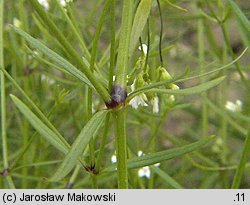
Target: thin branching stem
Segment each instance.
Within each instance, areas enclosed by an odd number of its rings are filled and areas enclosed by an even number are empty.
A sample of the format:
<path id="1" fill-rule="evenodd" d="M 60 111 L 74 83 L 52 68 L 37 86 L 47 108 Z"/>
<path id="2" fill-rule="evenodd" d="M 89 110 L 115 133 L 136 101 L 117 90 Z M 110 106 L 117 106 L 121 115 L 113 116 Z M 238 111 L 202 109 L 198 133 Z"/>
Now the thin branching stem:
<path id="1" fill-rule="evenodd" d="M 7 139 L 7 135 L 6 106 L 6 101 L 5 82 L 5 77 L 3 71 L 0 70 L 1 90 L 0 94 L 1 96 L 1 130 L 2 144 L 2 148 L 3 160 L 4 170 L 2 170 L 2 174 L 6 176 L 6 178 L 9 188 L 15 188 L 12 178 L 9 174 L 8 151 Z M 4 30 L 4 0 L 1 0 L 0 3 L 0 68 L 4 68 L 4 46 L 3 48 L 4 43 L 3 34 Z"/>

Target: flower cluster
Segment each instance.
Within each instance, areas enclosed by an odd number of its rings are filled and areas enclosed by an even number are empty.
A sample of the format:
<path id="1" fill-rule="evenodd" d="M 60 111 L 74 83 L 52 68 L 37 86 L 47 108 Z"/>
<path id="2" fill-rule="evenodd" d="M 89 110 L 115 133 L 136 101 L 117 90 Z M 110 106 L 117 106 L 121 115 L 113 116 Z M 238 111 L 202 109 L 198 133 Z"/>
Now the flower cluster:
<path id="1" fill-rule="evenodd" d="M 242 101 L 238 100 L 237 99 L 235 103 L 234 103 L 230 101 L 227 101 L 225 107 L 226 109 L 232 112 L 241 112 L 242 110 Z"/>
<path id="2" fill-rule="evenodd" d="M 49 4 L 48 0 L 38 0 L 39 3 L 43 6 L 45 10 L 49 10 Z M 66 7 L 66 4 L 70 2 L 73 2 L 73 0 L 59 0 L 59 3 L 64 7 Z"/>
<path id="3" fill-rule="evenodd" d="M 131 75 L 133 75 L 133 73 L 138 73 L 133 82 L 131 86 L 131 92 L 133 92 L 138 89 L 151 83 L 151 81 L 149 78 L 148 69 L 149 71 L 149 67 L 147 64 L 145 67 L 146 61 L 146 57 L 148 50 L 148 49 L 147 45 L 143 44 L 138 49 L 142 51 L 143 55 L 139 58 Z M 141 106 L 142 107 L 146 107 L 150 105 L 152 106 L 153 113 L 159 113 L 160 109 L 159 102 L 159 97 L 155 94 L 150 94 L 140 93 L 134 97 L 129 101 L 129 105 L 133 106 L 132 107 L 132 108 L 137 109 Z M 172 80 L 172 76 L 168 73 L 166 69 L 160 66 L 160 67 L 156 69 L 156 81 Z M 170 89 L 176 90 L 180 88 L 175 84 L 171 83 L 165 85 L 165 88 Z M 172 103 L 176 100 L 175 99 L 174 95 L 165 95 L 165 97 L 167 97 L 168 102 Z M 139 72 L 140 68 L 141 69 L 143 70 Z"/>

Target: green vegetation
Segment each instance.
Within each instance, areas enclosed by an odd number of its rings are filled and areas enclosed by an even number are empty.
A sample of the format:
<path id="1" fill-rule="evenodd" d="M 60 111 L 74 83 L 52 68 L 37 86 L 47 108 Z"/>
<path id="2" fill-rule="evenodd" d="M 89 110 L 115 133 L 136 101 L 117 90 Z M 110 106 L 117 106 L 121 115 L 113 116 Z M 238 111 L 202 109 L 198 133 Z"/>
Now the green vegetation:
<path id="1" fill-rule="evenodd" d="M 167 188 L 235 188 L 250 188 L 250 163 L 249 159 L 250 143 L 250 59 L 248 46 L 250 45 L 250 9 L 247 1 L 220 0 L 197 0 L 193 1 L 165 0 L 95 0 L 91 1 L 67 0 L 0 0 L 0 53 L 1 101 L 0 188 Z"/>

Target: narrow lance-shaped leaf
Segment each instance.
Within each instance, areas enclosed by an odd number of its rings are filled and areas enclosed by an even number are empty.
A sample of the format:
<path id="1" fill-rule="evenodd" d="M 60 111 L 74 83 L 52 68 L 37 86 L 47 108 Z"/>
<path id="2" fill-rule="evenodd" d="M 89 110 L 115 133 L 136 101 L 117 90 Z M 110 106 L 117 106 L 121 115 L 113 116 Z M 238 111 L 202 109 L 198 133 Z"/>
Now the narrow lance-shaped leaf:
<path id="1" fill-rule="evenodd" d="M 50 180 L 53 181 L 58 181 L 65 177 L 74 167 L 77 163 L 78 158 L 80 157 L 87 146 L 90 140 L 96 132 L 97 132 L 106 116 L 106 114 L 110 111 L 106 110 L 105 110 L 97 112 L 84 127 L 72 145 L 70 150 L 64 159 L 62 163 L 56 172 Z"/>
<path id="2" fill-rule="evenodd" d="M 225 76 L 221 76 L 223 77 L 220 77 L 202 84 L 189 88 L 177 90 L 167 89 L 154 88 L 148 89 L 146 86 L 139 89 L 133 92 L 129 95 L 128 99 L 132 99 L 135 96 L 141 93 L 152 92 L 156 93 L 154 92 L 165 94 L 172 94 L 189 95 L 201 93 L 216 86 L 220 83 L 225 79 Z"/>
<path id="3" fill-rule="evenodd" d="M 249 38 L 250 36 L 250 23 L 246 16 L 245 15 L 238 6 L 233 0 L 228 0 L 229 4 L 237 18 L 237 19 L 242 25 L 243 26 L 246 33 Z"/>
<path id="4" fill-rule="evenodd" d="M 37 132 L 41 134 L 42 137 L 60 151 L 65 154 L 67 154 L 69 150 L 70 145 L 68 144 L 63 143 L 54 132 L 39 119 L 23 102 L 15 96 L 14 95 L 10 95 L 10 96 L 17 107 L 20 111 L 26 118 L 30 123 L 37 131 Z"/>
<path id="5" fill-rule="evenodd" d="M 207 144 L 213 140 L 214 138 L 214 136 L 210 136 L 202 139 L 194 143 L 189 144 L 178 148 L 174 148 L 169 150 L 162 151 L 146 155 L 139 157 L 134 158 L 127 161 L 128 165 L 128 168 L 131 169 L 138 168 L 155 164 L 161 162 L 165 160 L 168 160 L 173 158 L 178 157 L 196 150 Z M 103 170 L 108 172 L 111 171 L 115 171 L 115 165 L 113 165 Z"/>
<path id="6" fill-rule="evenodd" d="M 129 52 L 130 39 L 132 24 L 132 17 L 133 5 L 134 1 L 132 0 L 123 1 L 122 17 L 121 28 L 119 36 L 119 43 L 117 59 L 116 68 L 116 75 L 115 84 L 117 84 L 123 88 L 127 87 L 126 86 L 126 77 L 128 68 Z"/>
<path id="7" fill-rule="evenodd" d="M 161 169 L 160 168 L 155 166 L 151 166 L 150 169 L 152 169 L 154 173 L 155 173 L 162 178 L 165 183 L 176 189 L 182 189 L 183 187 L 175 180 L 165 172 Z"/>
<path id="8" fill-rule="evenodd" d="M 82 60 L 80 56 L 70 43 L 66 38 L 65 36 L 60 30 L 57 26 L 54 21 L 52 21 L 49 15 L 37 1 L 38 0 L 30 0 L 29 2 L 31 3 L 33 7 L 47 26 L 49 32 L 52 33 L 55 37 L 60 43 L 68 52 L 68 53 L 75 64 L 76 64 L 80 67 L 87 78 L 88 79 L 105 102 L 109 102 L 110 100 L 110 96 L 106 88 L 98 81 L 94 75 Z"/>
<path id="9" fill-rule="evenodd" d="M 61 141 L 65 143 L 66 141 L 57 130 L 53 125 L 48 119 L 36 105 L 32 100 L 18 84 L 15 80 L 15 79 L 10 76 L 7 71 L 1 68 L 0 68 L 4 73 L 8 79 L 9 79 L 12 84 L 23 96 L 26 100 L 28 104 L 28 106 L 32 108 L 37 113 L 35 113 L 38 117 L 40 119 L 54 132 L 56 133 L 61 140 Z"/>
<path id="10" fill-rule="evenodd" d="M 139 5 L 136 11 L 131 32 L 130 48 L 129 50 L 130 56 L 132 55 L 135 48 L 145 26 L 150 12 L 152 0 L 141 0 Z"/>
<path id="11" fill-rule="evenodd" d="M 41 52 L 64 69 L 69 73 L 77 78 L 82 82 L 88 85 L 93 88 L 95 88 L 94 87 L 82 72 L 65 59 L 47 47 L 42 43 L 28 34 L 22 30 L 16 27 L 13 27 L 15 31 L 19 34 L 35 48 Z"/>

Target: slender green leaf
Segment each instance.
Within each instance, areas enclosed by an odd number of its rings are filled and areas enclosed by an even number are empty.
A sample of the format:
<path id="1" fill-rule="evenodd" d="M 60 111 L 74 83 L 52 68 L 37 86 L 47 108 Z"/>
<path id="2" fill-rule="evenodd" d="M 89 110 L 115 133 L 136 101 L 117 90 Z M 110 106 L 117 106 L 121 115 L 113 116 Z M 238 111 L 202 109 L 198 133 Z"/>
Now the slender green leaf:
<path id="1" fill-rule="evenodd" d="M 229 4 L 237 18 L 237 19 L 241 24 L 243 26 L 246 33 L 249 38 L 250 35 L 250 23 L 246 16 L 245 15 L 236 3 L 232 0 L 228 0 Z"/>
<path id="2" fill-rule="evenodd" d="M 58 181 L 65 177 L 69 172 L 73 169 L 77 162 L 77 160 L 81 155 L 87 146 L 90 140 L 96 132 L 97 132 L 106 116 L 106 114 L 110 111 L 106 110 L 105 110 L 97 112 L 84 127 L 72 145 L 70 150 L 64 159 L 62 163 L 51 179 L 51 181 Z"/>
<path id="3" fill-rule="evenodd" d="M 146 86 L 139 89 L 131 93 L 128 98 L 131 99 L 135 96 L 141 93 L 154 92 L 165 94 L 172 94 L 189 95 L 201 93 L 216 86 L 220 83 L 225 79 L 225 76 L 221 76 L 223 77 L 220 77 L 202 84 L 189 88 L 176 90 L 168 89 L 156 89 L 158 88 L 149 89 Z"/>
<path id="4" fill-rule="evenodd" d="M 240 55 L 231 62 L 227 64 L 208 72 L 193 76 L 182 79 L 178 79 L 175 83 L 180 82 L 182 82 L 190 80 L 199 78 L 212 75 L 212 74 L 217 73 L 220 71 L 225 70 L 231 68 L 230 66 L 238 62 L 241 58 L 246 52 L 248 49 L 248 47 L 244 49 Z"/>
<path id="5" fill-rule="evenodd" d="M 182 189 L 183 187 L 175 180 L 165 172 L 161 169 L 160 168 L 155 166 L 151 166 L 150 169 L 151 169 L 158 175 L 162 178 L 165 183 L 176 189 Z"/>
<path id="6" fill-rule="evenodd" d="M 131 57 L 135 48 L 145 26 L 150 12 L 152 0 L 141 0 L 136 12 L 133 23 L 131 32 L 130 47 L 129 52 Z"/>
<path id="7" fill-rule="evenodd" d="M 123 1 L 123 5 L 122 18 L 121 28 L 119 38 L 119 43 L 117 59 L 116 68 L 116 76 L 115 83 L 119 85 L 124 88 L 126 87 L 126 79 L 128 67 L 129 53 L 130 37 L 131 33 L 132 21 L 133 1 L 131 0 L 125 0 L 127 1 Z"/>
<path id="8" fill-rule="evenodd" d="M 169 150 L 162 151 L 146 155 L 128 160 L 127 162 L 128 164 L 128 168 L 131 169 L 138 168 L 155 164 L 161 162 L 165 160 L 168 160 L 173 158 L 178 157 L 196 150 L 207 144 L 212 141 L 215 137 L 214 136 L 210 136 L 202 139 L 194 143 L 189 144 L 178 148 L 174 148 Z M 104 171 L 115 171 L 115 165 L 113 165 L 103 170 Z"/>
<path id="9" fill-rule="evenodd" d="M 33 108 L 36 113 L 43 122 L 53 131 L 54 131 L 61 140 L 63 142 L 66 144 L 67 144 L 66 141 L 61 135 L 58 131 L 48 119 L 36 105 L 31 99 L 25 92 L 18 84 L 8 73 L 6 70 L 2 69 L 1 69 L 9 80 L 10 80 L 12 84 L 23 96 L 26 100 L 29 106 Z"/>
<path id="10" fill-rule="evenodd" d="M 7 129 L 6 110 L 7 112 L 6 105 L 6 94 L 5 90 L 6 88 L 5 77 L 2 71 L 0 69 L 0 111 L 1 115 L 0 119 L 1 139 L 1 149 L 2 149 L 4 169 L 7 170 L 9 167 L 8 156 Z M 0 3 L 0 68 L 4 69 L 4 55 L 5 57 L 4 50 L 4 23 L 4 18 L 5 14 L 4 13 L 5 11 L 4 0 L 1 0 Z M 6 180 L 9 188 L 15 189 L 15 186 L 11 176 L 7 174 Z"/>
<path id="11" fill-rule="evenodd" d="M 171 2 L 167 0 L 163 0 L 163 2 L 164 2 L 172 7 L 181 11 L 183 11 L 187 12 L 188 10 L 179 6 L 175 4 L 174 4 Z"/>
<path id="12" fill-rule="evenodd" d="M 70 18 L 67 12 L 64 7 L 63 7 L 59 1 L 55 1 L 55 2 L 57 6 L 60 10 L 63 15 L 64 18 L 67 22 L 70 27 L 71 30 L 74 35 L 77 39 L 81 48 L 81 49 L 87 57 L 88 61 L 90 58 L 90 54 L 86 45 L 81 35 L 81 34 L 76 27 Z"/>
<path id="13" fill-rule="evenodd" d="M 31 3 L 33 7 L 47 26 L 48 27 L 48 31 L 54 35 L 57 40 L 63 45 L 64 49 L 69 53 L 72 59 L 71 60 L 80 67 L 87 78 L 88 79 L 105 102 L 109 102 L 111 99 L 109 94 L 107 90 L 98 80 L 90 70 L 85 62 L 88 60 L 85 57 L 83 61 L 81 57 L 77 52 L 71 44 L 66 38 L 65 36 L 51 19 L 49 15 L 37 1 L 38 0 L 30 0 L 30 4 Z"/>
<path id="14" fill-rule="evenodd" d="M 65 154 L 67 154 L 70 146 L 64 143 L 59 139 L 57 134 L 55 133 L 38 118 L 22 101 L 15 96 L 14 95 L 10 95 L 10 96 L 17 107 L 20 111 L 26 118 L 30 123 L 37 131 L 37 132 L 41 134 L 41 136 L 45 138 L 46 140 L 47 141 L 60 151 Z"/>
<path id="15" fill-rule="evenodd" d="M 31 36 L 22 30 L 16 27 L 13 27 L 15 31 L 19 34 L 33 46 L 33 47 L 37 49 L 49 58 L 60 66 L 68 72 L 77 78 L 84 83 L 88 85 L 93 88 L 95 88 L 94 87 L 82 72 L 65 59 L 47 47 L 42 43 Z"/>

